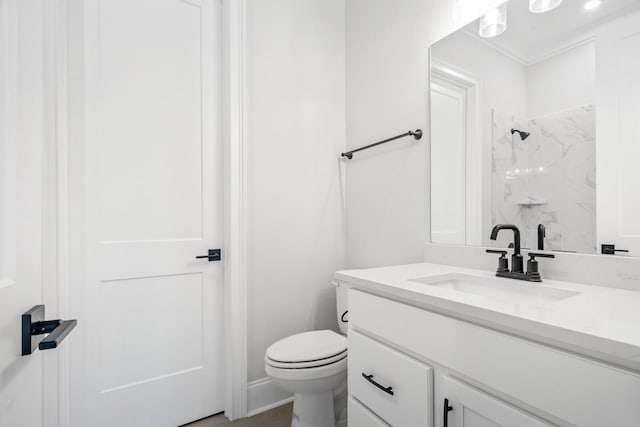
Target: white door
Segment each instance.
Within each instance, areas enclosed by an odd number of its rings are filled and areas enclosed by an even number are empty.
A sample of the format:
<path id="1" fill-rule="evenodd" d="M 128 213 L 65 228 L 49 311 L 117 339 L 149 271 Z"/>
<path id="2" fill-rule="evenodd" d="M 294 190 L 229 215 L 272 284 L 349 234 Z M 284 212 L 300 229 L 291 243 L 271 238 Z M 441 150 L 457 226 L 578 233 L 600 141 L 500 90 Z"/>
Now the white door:
<path id="1" fill-rule="evenodd" d="M 596 144 L 596 173 L 597 232 L 598 248 L 602 244 L 615 244 L 616 248 L 629 250 L 630 255 L 640 256 L 640 192 L 637 187 L 640 180 L 640 169 L 638 165 L 640 161 L 640 114 L 640 13 L 635 13 L 602 27 L 596 34 L 596 79 L 597 83 Z"/>
<path id="2" fill-rule="evenodd" d="M 72 286 L 71 307 L 83 321 L 82 344 L 74 347 L 71 364 L 71 413 L 74 426 L 147 427 L 174 427 L 224 410 L 223 333 L 223 263 L 195 258 L 223 244 L 222 207 L 221 81 L 221 0 L 87 0 L 73 3 L 72 28 L 83 27 L 82 43 L 71 44 L 71 69 L 77 75 L 84 74 L 84 83 L 75 91 L 83 91 L 83 104 L 72 108 L 72 126 L 84 130 L 72 149 L 71 180 L 83 184 L 72 188 L 73 233 L 83 236 L 77 249 L 76 280 Z"/>
<path id="3" fill-rule="evenodd" d="M 438 394 L 440 400 L 436 402 L 436 407 L 440 407 L 442 411 L 443 422 L 436 425 L 444 425 L 444 417 L 447 417 L 448 426 L 453 427 L 547 427 L 552 426 L 535 417 L 519 410 L 477 389 L 467 385 L 451 377 L 445 376 L 442 383 L 442 388 Z M 445 398 L 450 410 L 445 412 L 444 408 L 445 404 Z"/>
<path id="4" fill-rule="evenodd" d="M 431 85 L 431 237 L 432 243 L 465 244 L 467 240 L 466 211 L 466 199 L 467 195 L 466 184 L 466 130 L 467 126 L 466 111 L 466 90 L 445 83 L 433 81 Z"/>
<path id="5" fill-rule="evenodd" d="M 47 303 L 47 294 L 56 286 L 48 277 L 43 265 L 56 254 L 44 252 L 45 245 L 43 229 L 45 198 L 43 183 L 45 175 L 45 143 L 48 133 L 45 117 L 44 56 L 43 2 L 34 0 L 1 0 L 0 5 L 0 427 L 38 427 L 44 425 L 45 405 L 55 409 L 57 400 L 43 379 L 45 372 L 56 377 L 56 363 L 52 364 L 61 349 L 36 351 L 29 355 L 21 356 L 21 315 L 36 305 Z M 47 304 L 47 320 L 55 319 L 56 311 L 52 304 Z M 55 426 L 57 418 L 51 417 L 46 425 Z"/>

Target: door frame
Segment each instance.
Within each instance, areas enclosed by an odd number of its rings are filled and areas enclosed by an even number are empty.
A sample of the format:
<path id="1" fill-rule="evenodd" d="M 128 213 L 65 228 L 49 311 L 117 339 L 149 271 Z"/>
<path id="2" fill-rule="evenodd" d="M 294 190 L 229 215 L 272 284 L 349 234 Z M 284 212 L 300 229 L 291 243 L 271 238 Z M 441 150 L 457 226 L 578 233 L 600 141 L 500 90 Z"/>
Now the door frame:
<path id="1" fill-rule="evenodd" d="M 222 0 L 223 10 L 223 74 L 223 112 L 224 248 L 223 258 L 224 274 L 225 415 L 232 420 L 245 417 L 247 413 L 247 213 L 247 195 L 246 82 L 246 0 Z M 44 249 L 50 256 L 45 259 L 44 280 L 51 285 L 45 288 L 44 299 L 49 317 L 69 318 L 70 266 L 73 246 L 70 223 L 70 166 L 69 157 L 71 140 L 69 118 L 71 105 L 68 99 L 70 84 L 69 64 L 71 60 L 68 51 L 70 42 L 69 3 L 75 0 L 54 0 L 43 4 L 43 22 L 45 33 L 45 51 L 43 55 L 44 81 L 47 104 L 45 111 L 47 127 L 44 167 L 45 185 L 44 216 L 47 220 L 44 225 Z M 45 399 L 45 420 L 49 420 L 52 426 L 64 427 L 70 424 L 70 354 L 65 345 L 57 350 L 57 357 L 47 362 L 43 370 L 46 395 L 57 396 L 57 400 Z"/>

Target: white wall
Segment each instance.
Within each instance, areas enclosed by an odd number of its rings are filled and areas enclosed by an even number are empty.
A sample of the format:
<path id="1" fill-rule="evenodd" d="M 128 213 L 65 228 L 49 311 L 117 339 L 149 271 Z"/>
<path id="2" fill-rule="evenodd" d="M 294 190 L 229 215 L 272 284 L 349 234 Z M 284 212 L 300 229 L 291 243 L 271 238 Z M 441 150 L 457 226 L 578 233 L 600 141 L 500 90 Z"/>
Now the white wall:
<path id="1" fill-rule="evenodd" d="M 275 341 L 291 334 L 314 329 L 336 327 L 334 289 L 331 282 L 334 271 L 344 267 L 344 232 L 341 184 L 338 157 L 345 147 L 345 27 L 344 0 L 247 0 L 248 204 L 248 381 L 264 378 L 263 359 L 266 348 Z"/>
<path id="2" fill-rule="evenodd" d="M 346 166 L 347 183 L 347 263 L 349 267 L 384 265 L 421 261 L 423 245 L 427 239 L 429 219 L 428 132 L 428 46 L 434 42 L 478 16 L 479 11 L 496 0 L 347 0 L 347 147 L 352 148 L 419 127 L 425 131 L 425 137 L 419 143 L 406 139 L 355 156 Z"/>
<path id="3" fill-rule="evenodd" d="M 527 68 L 528 118 L 535 118 L 584 105 L 595 103 L 595 42 L 592 41 L 531 65 Z"/>

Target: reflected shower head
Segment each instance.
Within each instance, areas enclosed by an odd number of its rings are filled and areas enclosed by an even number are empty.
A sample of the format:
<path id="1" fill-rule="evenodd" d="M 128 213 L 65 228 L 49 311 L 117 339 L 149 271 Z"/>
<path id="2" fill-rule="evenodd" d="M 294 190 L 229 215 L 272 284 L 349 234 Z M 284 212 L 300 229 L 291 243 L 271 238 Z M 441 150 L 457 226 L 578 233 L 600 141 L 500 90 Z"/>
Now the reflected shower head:
<path id="1" fill-rule="evenodd" d="M 519 135 L 522 141 L 523 141 L 531 135 L 529 134 L 531 133 L 522 131 L 512 128 L 511 131 L 512 136 L 515 132 L 519 133 Z"/>

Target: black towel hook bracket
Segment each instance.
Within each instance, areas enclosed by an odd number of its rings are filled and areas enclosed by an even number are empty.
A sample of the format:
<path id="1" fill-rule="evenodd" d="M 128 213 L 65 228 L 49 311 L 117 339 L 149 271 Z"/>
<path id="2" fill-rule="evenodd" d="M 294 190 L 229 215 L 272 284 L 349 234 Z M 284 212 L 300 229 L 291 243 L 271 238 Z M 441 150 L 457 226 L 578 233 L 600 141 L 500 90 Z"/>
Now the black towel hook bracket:
<path id="1" fill-rule="evenodd" d="M 353 153 L 374 147 L 394 140 L 409 136 L 413 136 L 415 140 L 419 140 L 423 137 L 423 133 L 421 129 L 417 129 L 414 131 L 409 131 L 405 133 L 371 144 L 349 151 L 341 153 L 341 156 L 348 159 L 353 159 Z"/>

